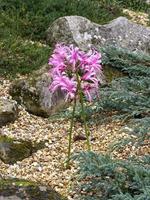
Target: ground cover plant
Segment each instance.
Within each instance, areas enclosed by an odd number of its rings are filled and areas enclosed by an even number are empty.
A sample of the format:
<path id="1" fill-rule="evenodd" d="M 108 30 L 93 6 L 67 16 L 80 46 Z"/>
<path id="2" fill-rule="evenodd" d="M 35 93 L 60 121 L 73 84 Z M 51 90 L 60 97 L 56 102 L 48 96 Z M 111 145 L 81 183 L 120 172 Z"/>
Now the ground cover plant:
<path id="1" fill-rule="evenodd" d="M 78 194 L 80 194 L 78 197 L 79 199 L 90 200 L 137 200 L 135 199 L 142 200 L 150 200 L 150 184 L 149 182 L 150 178 L 149 156 L 141 158 L 140 160 L 128 160 L 124 161 L 112 159 L 109 155 L 99 155 L 93 152 L 82 152 L 74 158 L 79 162 L 78 180 L 77 189 Z"/>
<path id="2" fill-rule="evenodd" d="M 24 40 L 20 37 L 16 37 L 10 36 L 12 37 L 6 38 L 0 43 L 0 51 L 2 58 L 0 62 L 1 67 L 0 68 L 0 74 L 4 76 L 14 77 L 18 74 L 27 74 L 37 69 L 45 63 L 50 53 L 50 47 L 42 44 L 39 42 L 33 42 L 29 40 Z"/>

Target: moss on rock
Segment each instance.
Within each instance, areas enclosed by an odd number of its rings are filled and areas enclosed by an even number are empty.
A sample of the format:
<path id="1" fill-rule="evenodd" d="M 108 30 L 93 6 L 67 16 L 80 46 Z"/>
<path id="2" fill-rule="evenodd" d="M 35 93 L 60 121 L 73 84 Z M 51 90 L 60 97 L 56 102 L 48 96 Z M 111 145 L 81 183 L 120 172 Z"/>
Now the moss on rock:
<path id="1" fill-rule="evenodd" d="M 4 163 L 8 164 L 12 164 L 16 162 L 16 161 L 20 161 L 27 157 L 31 156 L 31 154 L 39 149 L 44 148 L 45 146 L 45 141 L 41 141 L 43 142 L 33 144 L 31 141 L 17 140 L 4 136 L 0 136 L 0 158 Z"/>
<path id="2" fill-rule="evenodd" d="M 13 179 L 9 179 L 3 180 L 5 179 L 0 179 L 0 199 L 10 199 L 14 198 L 22 200 L 26 199 L 31 200 L 61 200 L 63 199 L 60 194 L 59 194 L 51 188 L 46 186 L 40 185 L 39 185 L 36 183 L 25 180 Z"/>

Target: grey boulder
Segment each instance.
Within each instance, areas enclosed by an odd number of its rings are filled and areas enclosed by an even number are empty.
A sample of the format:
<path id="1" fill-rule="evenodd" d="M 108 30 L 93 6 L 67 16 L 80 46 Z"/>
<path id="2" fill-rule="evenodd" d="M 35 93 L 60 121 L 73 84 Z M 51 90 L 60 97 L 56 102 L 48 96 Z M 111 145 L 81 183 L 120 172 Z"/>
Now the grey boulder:
<path id="1" fill-rule="evenodd" d="M 119 47 L 126 48 L 133 51 L 142 51 L 150 55 L 150 28 L 134 23 L 130 21 L 124 17 L 120 17 L 114 20 L 107 24 L 103 25 L 96 24 L 85 18 L 80 16 L 65 16 L 67 17 L 62 17 L 54 21 L 48 29 L 47 32 L 47 43 L 53 45 L 59 42 L 70 44 L 72 43 L 84 50 L 86 50 L 90 47 L 94 47 L 99 48 L 108 45 L 113 45 Z"/>
<path id="2" fill-rule="evenodd" d="M 146 0 L 146 2 L 149 6 L 150 4 L 150 0 Z"/>
<path id="3" fill-rule="evenodd" d="M 26 158 L 32 155 L 32 153 L 36 152 L 36 151 L 45 147 L 45 142 L 47 141 L 42 141 L 38 143 L 34 143 L 29 140 L 14 139 L 7 136 L 0 135 L 0 160 L 7 164 L 13 164 Z"/>
<path id="4" fill-rule="evenodd" d="M 0 127 L 1 127 L 7 124 L 8 123 L 15 121 L 17 119 L 18 113 L 19 112 L 18 107 L 16 102 L 12 100 L 0 98 Z"/>

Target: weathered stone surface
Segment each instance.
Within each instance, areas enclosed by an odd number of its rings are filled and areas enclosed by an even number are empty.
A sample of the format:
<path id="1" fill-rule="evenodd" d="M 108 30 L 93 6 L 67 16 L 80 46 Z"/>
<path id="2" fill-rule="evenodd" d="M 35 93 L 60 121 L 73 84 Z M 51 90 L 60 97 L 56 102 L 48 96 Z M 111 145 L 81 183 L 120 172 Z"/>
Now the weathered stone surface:
<path id="1" fill-rule="evenodd" d="M 134 23 L 130 21 L 124 17 L 120 17 L 116 19 L 105 25 L 101 25 L 94 23 L 87 19 L 83 17 L 79 16 L 65 16 L 67 17 L 62 17 L 53 22 L 51 26 L 47 29 L 47 42 L 50 44 L 54 44 L 58 42 L 70 43 L 74 43 L 82 49 L 87 49 L 92 46 L 98 48 L 108 45 L 113 45 L 119 47 L 126 48 L 133 51 L 138 51 L 136 50 L 142 51 L 150 55 L 150 28 Z"/>
<path id="2" fill-rule="evenodd" d="M 32 143 L 29 141 L 14 140 L 10 138 L 4 136 L 0 136 L 0 158 L 4 163 L 11 164 L 15 163 L 15 162 L 23 159 L 30 156 L 32 153 Z"/>
<path id="3" fill-rule="evenodd" d="M 37 184 L 23 180 L 9 179 L 11 180 L 4 180 L 0 179 L 0 200 L 38 200 L 62 200 L 61 195 L 60 195 L 55 191 L 49 187 L 37 185 Z"/>
<path id="4" fill-rule="evenodd" d="M 5 99 L 0 98 L 0 127 L 3 127 L 1 126 L 8 124 L 6 123 L 12 122 L 17 118 L 18 114 L 18 108 L 17 103 L 11 100 Z"/>
<path id="5" fill-rule="evenodd" d="M 149 6 L 150 4 L 150 0 L 146 0 L 146 2 Z"/>
<path id="6" fill-rule="evenodd" d="M 64 93 L 59 90 L 52 94 L 49 90 L 49 86 L 51 82 L 51 79 L 48 73 L 49 67 L 50 66 L 45 65 L 39 70 L 38 70 L 29 76 L 31 77 L 21 80 L 15 81 L 12 85 L 10 89 L 10 93 L 15 100 L 25 106 L 26 110 L 31 113 L 36 115 L 41 116 L 47 117 L 61 109 L 65 107 L 66 103 L 64 99 Z"/>
<path id="7" fill-rule="evenodd" d="M 10 138 L 9 137 L 0 135 L 0 158 L 4 163 L 9 164 L 13 164 L 24 159 L 25 158 L 29 157 L 33 153 L 40 149 L 44 148 L 45 146 L 45 142 L 47 141 L 43 141 L 39 143 L 32 143 L 31 141 L 17 140 Z"/>

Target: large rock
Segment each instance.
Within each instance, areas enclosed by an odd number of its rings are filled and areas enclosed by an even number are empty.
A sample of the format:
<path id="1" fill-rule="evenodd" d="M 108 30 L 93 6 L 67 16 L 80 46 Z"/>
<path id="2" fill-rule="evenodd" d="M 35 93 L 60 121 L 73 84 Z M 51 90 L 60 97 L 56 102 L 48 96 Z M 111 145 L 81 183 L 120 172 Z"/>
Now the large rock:
<path id="1" fill-rule="evenodd" d="M 127 48 L 133 51 L 143 51 L 146 53 L 150 54 L 150 28 L 134 23 L 130 21 L 124 17 L 120 17 L 116 19 L 105 25 L 101 25 L 94 23 L 87 19 L 83 17 L 79 16 L 65 16 L 67 17 L 62 17 L 53 22 L 51 26 L 47 29 L 47 42 L 50 44 L 54 44 L 58 42 L 63 42 L 68 44 L 72 43 L 77 45 L 82 49 L 86 50 L 87 48 L 92 46 L 98 48 L 108 45 L 113 45 L 117 47 Z"/>
<path id="2" fill-rule="evenodd" d="M 51 79 L 48 73 L 49 67 L 50 66 L 46 65 L 39 70 L 38 70 L 32 74 L 28 78 L 21 80 L 15 81 L 12 85 L 10 89 L 10 93 L 14 99 L 23 105 L 24 105 L 27 111 L 33 114 L 44 117 L 47 117 L 61 109 L 65 107 L 66 103 L 64 99 L 64 93 L 59 90 L 52 94 L 49 90 L 49 87 L 52 80 Z"/>
<path id="3" fill-rule="evenodd" d="M 40 149 L 44 148 L 45 146 L 45 141 L 43 141 L 39 143 L 32 143 L 32 142 L 28 140 L 29 141 L 22 140 L 18 140 L 10 138 L 9 137 L 0 135 L 0 160 L 7 164 L 13 164 L 24 159 L 25 158 L 29 157 L 33 153 Z"/>
<path id="4" fill-rule="evenodd" d="M 3 127 L 1 126 L 8 124 L 6 123 L 12 122 L 17 118 L 18 114 L 18 107 L 16 102 L 11 100 L 0 98 L 0 127 Z"/>
<path id="5" fill-rule="evenodd" d="M 60 194 L 59 194 L 51 188 L 46 186 L 41 185 L 37 185 L 36 183 L 29 182 L 29 181 L 13 179 L 7 180 L 0 179 L 0 200 L 61 200 L 62 198 Z"/>
<path id="6" fill-rule="evenodd" d="M 32 152 L 32 143 L 28 141 L 20 141 L 14 140 L 10 138 L 4 136 L 0 136 L 0 158 L 4 163 L 11 164 L 15 163 L 15 162 L 23 159 L 30 156 Z"/>

